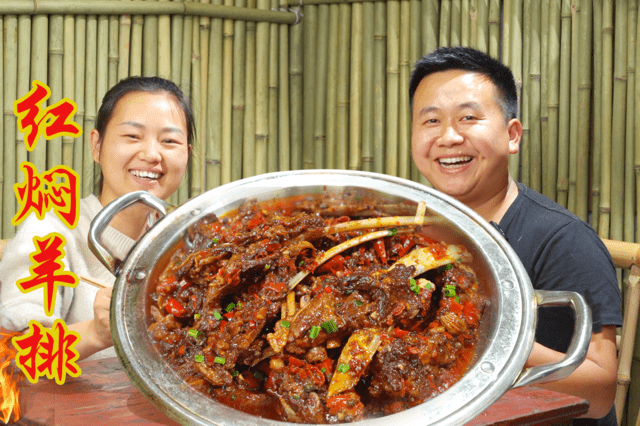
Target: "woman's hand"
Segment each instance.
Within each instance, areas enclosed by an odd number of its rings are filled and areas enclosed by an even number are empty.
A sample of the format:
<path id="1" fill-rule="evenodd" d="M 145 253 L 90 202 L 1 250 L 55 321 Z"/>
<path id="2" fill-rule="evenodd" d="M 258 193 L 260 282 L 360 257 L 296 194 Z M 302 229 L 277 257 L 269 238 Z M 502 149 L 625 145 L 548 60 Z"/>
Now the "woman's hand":
<path id="1" fill-rule="evenodd" d="M 79 354 L 79 361 L 99 351 L 112 346 L 110 330 L 109 315 L 111 296 L 113 288 L 108 287 L 99 290 L 96 295 L 93 308 L 94 312 L 94 317 L 93 319 L 69 325 L 67 329 L 77 332 L 80 336 L 80 340 L 75 347 Z"/>

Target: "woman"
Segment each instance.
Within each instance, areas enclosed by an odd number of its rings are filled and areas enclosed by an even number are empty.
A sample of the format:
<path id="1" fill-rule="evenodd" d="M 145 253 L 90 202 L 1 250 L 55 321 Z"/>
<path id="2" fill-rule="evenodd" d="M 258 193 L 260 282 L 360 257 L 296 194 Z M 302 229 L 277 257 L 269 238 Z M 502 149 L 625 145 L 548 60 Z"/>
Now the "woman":
<path id="1" fill-rule="evenodd" d="M 189 100 L 173 82 L 156 77 L 131 77 L 121 81 L 105 94 L 96 122 L 96 127 L 90 134 L 92 157 L 101 167 L 102 173 L 99 196 L 91 195 L 81 200 L 80 219 L 75 229 L 69 230 L 52 211 L 42 220 L 31 214 L 23 223 L 15 236 L 6 247 L 0 267 L 0 326 L 12 330 L 26 330 L 30 320 L 36 320 L 49 329 L 57 318 L 63 319 L 70 330 L 77 332 L 82 337 L 75 348 L 82 359 L 92 355 L 99 357 L 114 356 L 109 327 L 109 309 L 112 287 L 99 290 L 81 281 L 75 288 L 59 286 L 53 316 L 45 316 L 42 291 L 38 290 L 23 294 L 16 285 L 16 281 L 30 276 L 29 267 L 33 265 L 28 255 L 35 251 L 33 236 L 43 237 L 53 231 L 62 234 L 66 241 L 63 262 L 66 271 L 89 276 L 103 283 L 112 285 L 116 278 L 101 264 L 88 248 L 87 237 L 91 221 L 103 207 L 120 196 L 133 191 L 146 190 L 158 197 L 165 200 L 177 190 L 186 170 L 194 134 L 194 119 Z M 118 214 L 102 234 L 102 242 L 116 257 L 124 258 L 134 243 L 144 232 L 148 211 L 146 206 L 135 205 Z"/>

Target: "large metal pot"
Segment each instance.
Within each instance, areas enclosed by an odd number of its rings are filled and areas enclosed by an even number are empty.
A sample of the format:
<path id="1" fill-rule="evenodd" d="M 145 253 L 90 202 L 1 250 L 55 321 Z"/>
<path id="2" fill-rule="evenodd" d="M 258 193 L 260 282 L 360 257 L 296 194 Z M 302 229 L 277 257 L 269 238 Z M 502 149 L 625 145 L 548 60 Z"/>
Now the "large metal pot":
<path id="1" fill-rule="evenodd" d="M 330 170 L 311 170 L 267 174 L 234 182 L 209 191 L 194 198 L 166 215 L 164 202 L 144 192 L 127 194 L 107 206 L 93 221 L 89 238 L 94 252 L 117 276 L 111 303 L 111 331 L 116 352 L 129 377 L 144 395 L 162 411 L 180 423 L 192 425 L 279 425 L 284 423 L 256 417 L 230 408 L 195 392 L 168 366 L 155 349 L 147 332 L 148 300 L 156 279 L 178 246 L 189 243 L 187 229 L 209 213 L 220 215 L 237 208 L 246 199 L 268 200 L 304 194 L 317 194 L 327 191 L 366 191 L 391 202 L 416 203 L 426 201 L 429 214 L 444 218 L 443 223 L 428 230 L 448 242 L 462 243 L 474 254 L 476 271 L 480 273 L 489 302 L 482 321 L 476 359 L 461 380 L 443 393 L 413 408 L 390 416 L 362 421 L 362 425 L 410 424 L 431 425 L 459 425 L 476 416 L 511 388 L 537 382 L 555 380 L 566 377 L 584 360 L 591 335 L 591 311 L 578 293 L 534 291 L 526 272 L 516 255 L 504 239 L 495 229 L 466 206 L 439 192 L 414 182 L 375 173 Z M 534 342 L 537 306 L 551 304 L 572 305 L 576 315 L 576 328 L 569 352 L 564 360 L 556 364 L 522 370 Z M 123 262 L 116 260 L 99 242 L 99 236 L 115 213 L 136 202 L 142 202 L 157 209 L 164 215 L 139 241 Z"/>

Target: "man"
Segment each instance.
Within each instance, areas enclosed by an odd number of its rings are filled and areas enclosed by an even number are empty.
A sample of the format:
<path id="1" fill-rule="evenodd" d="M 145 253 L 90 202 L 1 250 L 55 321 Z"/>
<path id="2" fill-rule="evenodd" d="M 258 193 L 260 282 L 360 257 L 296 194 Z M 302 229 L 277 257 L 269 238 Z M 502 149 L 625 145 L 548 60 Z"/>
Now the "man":
<path id="1" fill-rule="evenodd" d="M 471 208 L 501 231 L 525 266 L 535 289 L 577 291 L 585 297 L 592 310 L 593 332 L 586 359 L 568 378 L 541 386 L 588 399 L 590 406 L 586 418 L 577 420 L 573 424 L 616 424 L 613 402 L 616 388 L 616 326 L 622 325 L 621 302 L 614 266 L 606 249 L 592 228 L 558 204 L 512 179 L 508 166 L 509 155 L 518 153 L 523 130 L 521 122 L 517 118 L 517 95 L 513 75 L 507 67 L 482 52 L 462 47 L 437 49 L 417 62 L 410 80 L 410 96 L 412 108 L 412 157 L 419 170 L 435 188 L 455 198 Z M 554 362 L 562 358 L 569 345 L 573 331 L 573 316 L 569 307 L 557 308 L 540 308 L 535 343 L 525 367 Z"/>

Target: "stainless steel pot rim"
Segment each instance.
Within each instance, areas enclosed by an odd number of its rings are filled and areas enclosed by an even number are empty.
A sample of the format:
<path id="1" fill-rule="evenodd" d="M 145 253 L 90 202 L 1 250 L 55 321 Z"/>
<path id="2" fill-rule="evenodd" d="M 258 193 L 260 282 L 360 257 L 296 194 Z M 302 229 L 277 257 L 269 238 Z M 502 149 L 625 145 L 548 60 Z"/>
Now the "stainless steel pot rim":
<path id="1" fill-rule="evenodd" d="M 116 282 L 112 299 L 112 334 L 116 351 L 130 378 L 145 395 L 170 417 L 183 424 L 204 425 L 279 425 L 287 423 L 260 418 L 231 409 L 191 390 L 164 362 L 150 346 L 149 337 L 145 339 L 146 325 L 134 308 L 146 286 L 150 271 L 161 255 L 183 237 L 188 226 L 210 212 L 219 214 L 236 207 L 247 198 L 268 199 L 338 187 L 374 188 L 384 194 L 417 202 L 424 199 L 433 211 L 446 217 L 458 231 L 467 236 L 482 252 L 496 280 L 495 295 L 492 302 L 493 320 L 487 346 L 473 366 L 460 381 L 443 393 L 414 408 L 389 416 L 356 422 L 365 425 L 383 425 L 391 421 L 427 425 L 445 424 L 450 425 L 462 424 L 474 417 L 496 400 L 513 385 L 522 370 L 533 343 L 535 320 L 535 299 L 528 276 L 518 258 L 499 232 L 463 204 L 433 189 L 405 179 L 368 172 L 333 170 L 306 170 L 271 173 L 241 180 L 208 191 L 187 202 L 165 217 L 145 234 L 126 259 Z"/>

